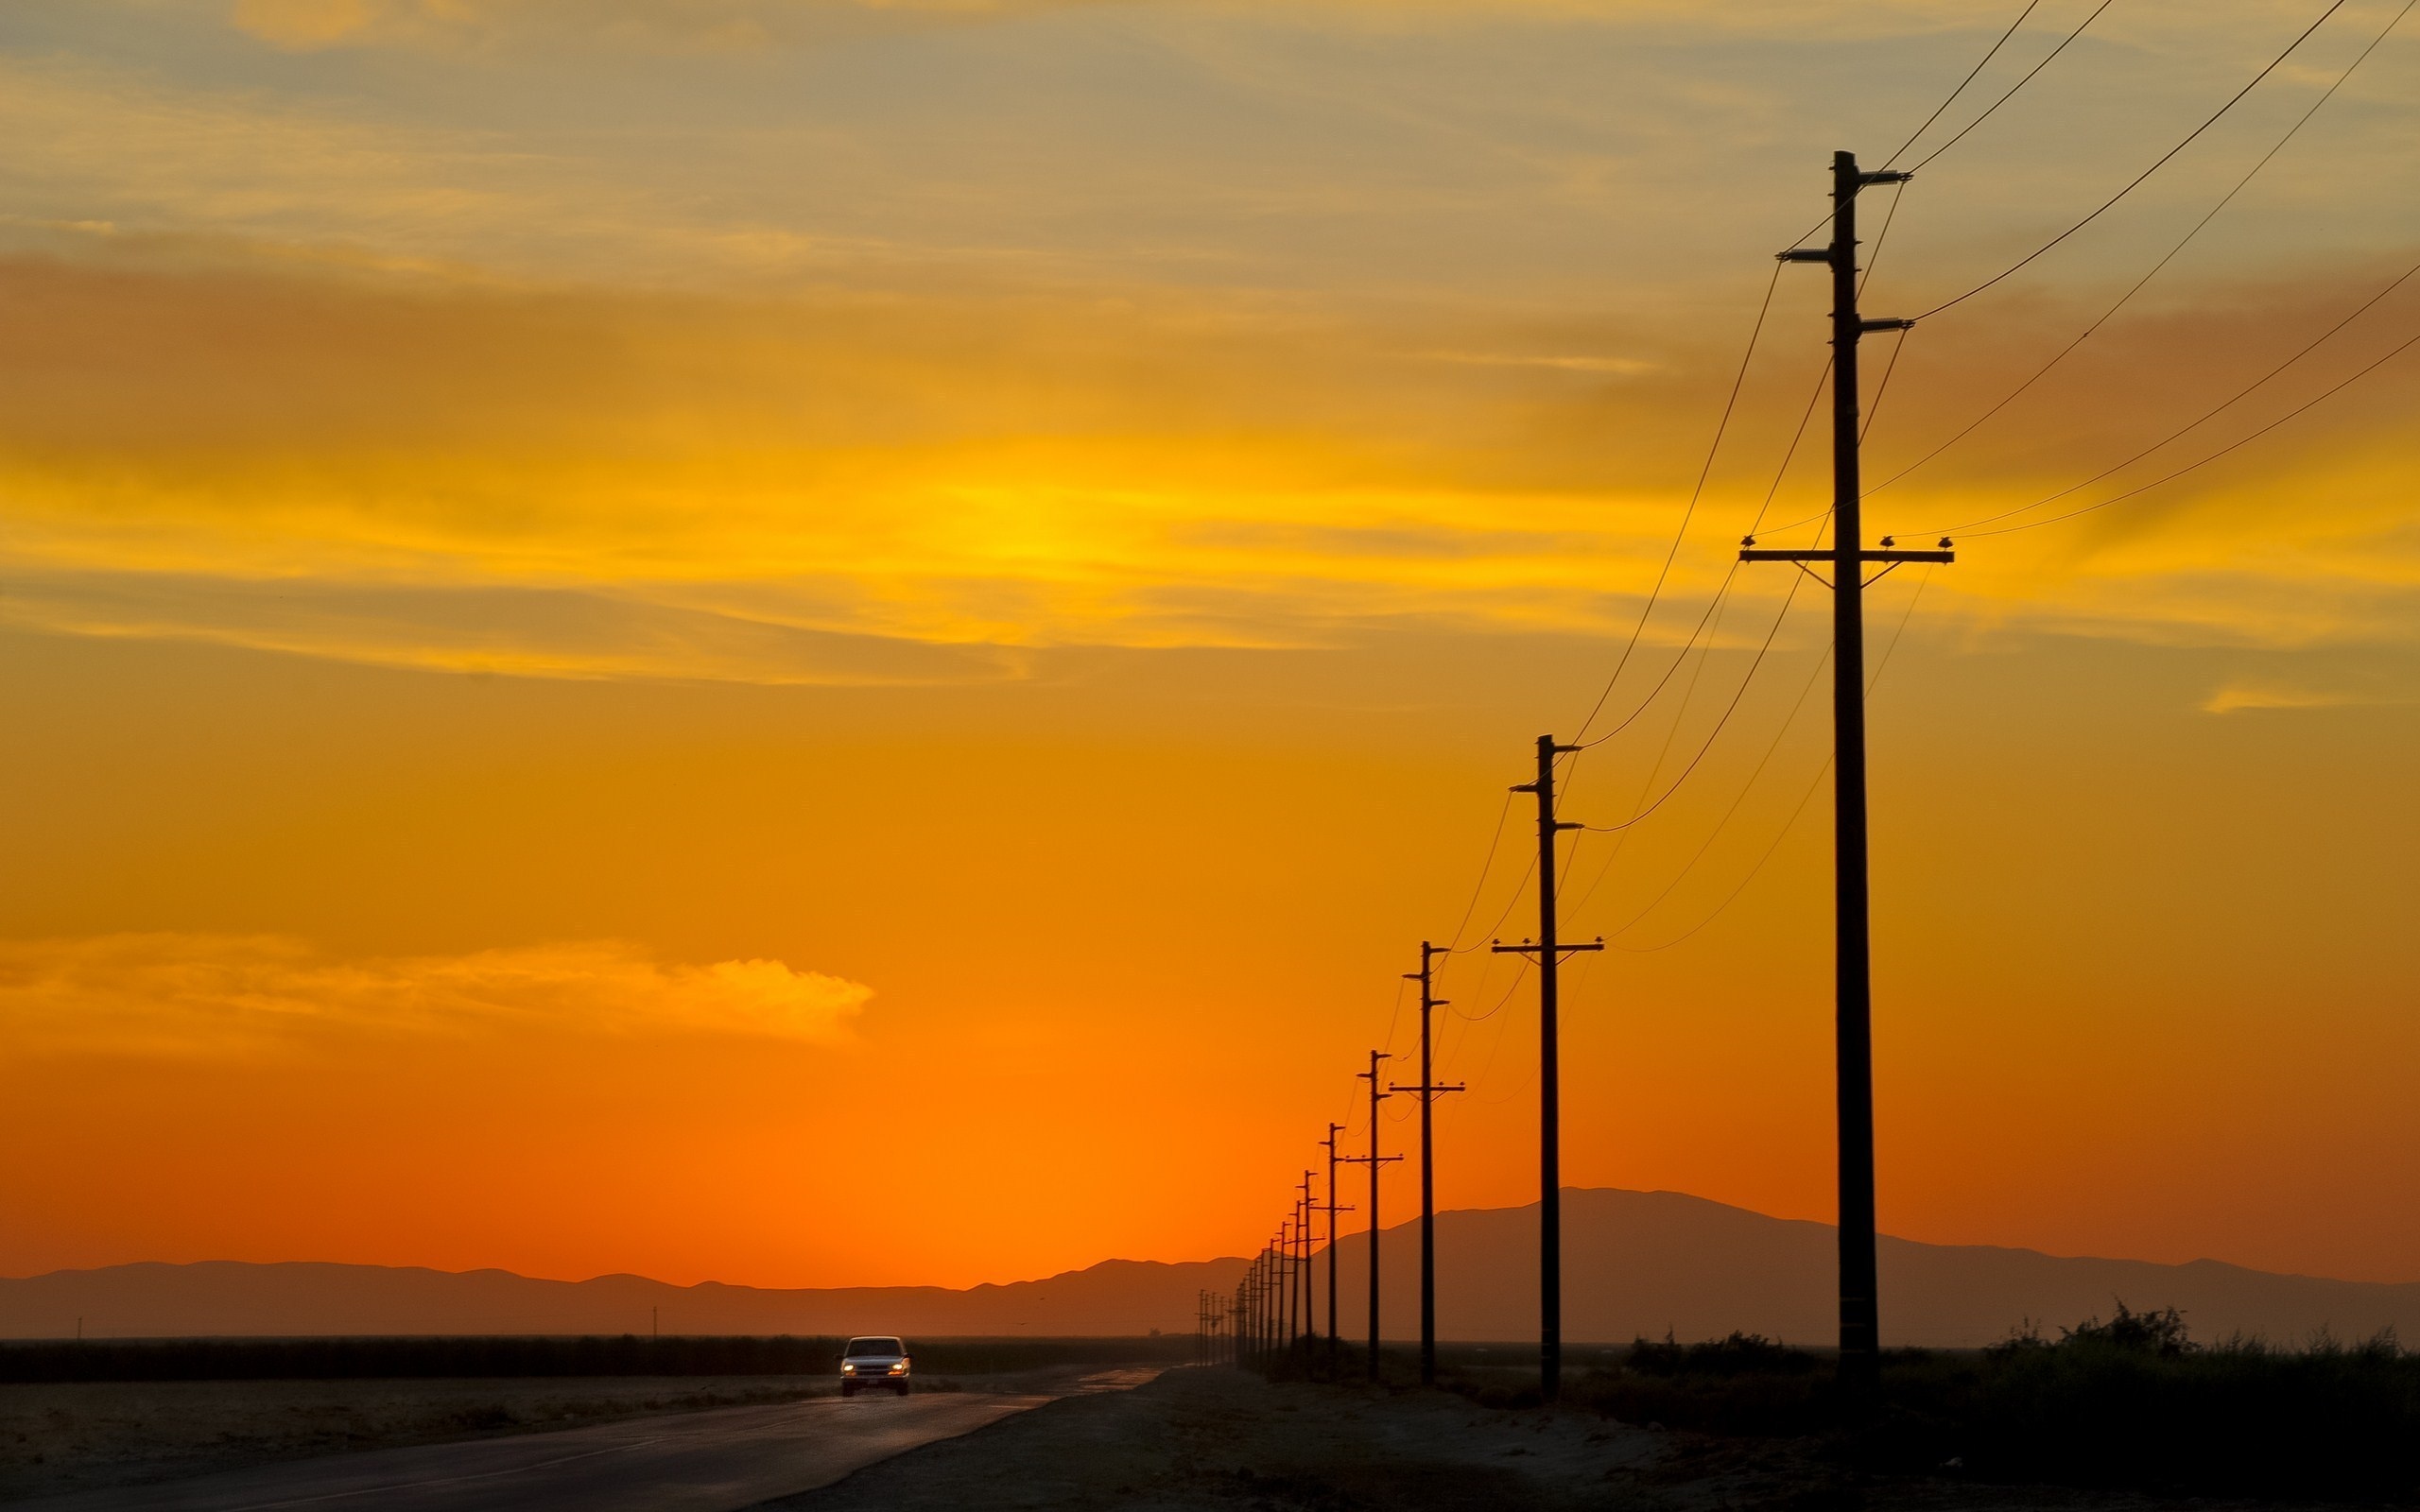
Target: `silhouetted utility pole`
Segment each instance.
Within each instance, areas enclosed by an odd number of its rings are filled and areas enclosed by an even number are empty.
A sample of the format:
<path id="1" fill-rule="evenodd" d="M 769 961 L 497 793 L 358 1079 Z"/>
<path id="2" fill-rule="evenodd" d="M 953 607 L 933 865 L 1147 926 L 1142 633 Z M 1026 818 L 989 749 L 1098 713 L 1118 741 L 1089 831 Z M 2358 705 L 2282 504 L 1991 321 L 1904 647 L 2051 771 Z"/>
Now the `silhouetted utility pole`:
<path id="1" fill-rule="evenodd" d="M 1539 971 L 1541 1020 L 1541 1215 L 1540 1219 L 1541 1391 L 1549 1403 L 1559 1397 L 1561 1370 L 1561 1247 L 1560 1195 L 1559 965 L 1564 952 L 1602 951 L 1602 942 L 1565 946 L 1559 941 L 1556 896 L 1558 832 L 1584 827 L 1556 818 L 1553 765 L 1557 757 L 1582 748 L 1556 744 L 1549 734 L 1536 738 L 1536 779 L 1511 790 L 1536 795 L 1539 853 L 1536 868 L 1540 910 L 1540 938 L 1516 945 L 1494 944 L 1497 954 L 1534 954 Z"/>
<path id="2" fill-rule="evenodd" d="M 1315 1298 L 1312 1288 L 1313 1222 L 1312 1214 L 1317 1208 L 1311 1194 L 1315 1172 L 1306 1168 L 1301 1185 L 1299 1235 L 1301 1247 L 1298 1273 L 1304 1301 L 1303 1323 L 1298 1337 L 1311 1337 L 1317 1334 Z"/>
<path id="3" fill-rule="evenodd" d="M 1904 561 L 1947 563 L 1954 559 L 1947 538 L 1934 551 L 1867 550 L 1862 547 L 1858 350 L 1863 334 L 1909 330 L 1912 320 L 1862 318 L 1858 306 L 1856 201 L 1864 187 L 1907 181 L 1907 172 L 1860 172 L 1852 152 L 1834 155 L 1832 239 L 1828 248 L 1788 249 L 1780 261 L 1827 264 L 1832 278 L 1834 546 L 1804 551 L 1742 549 L 1741 561 L 1789 561 L 1819 578 L 1808 563 L 1829 564 L 1834 606 L 1836 930 L 1836 1082 L 1839 1175 L 1840 1369 L 1844 1400 L 1853 1413 L 1870 1410 L 1879 1369 L 1873 1115 L 1863 590 Z M 1867 563 L 1883 564 L 1872 579 L 1865 576 Z"/>
<path id="4" fill-rule="evenodd" d="M 1420 1314 L 1421 1332 L 1420 1376 L 1423 1385 L 1433 1385 L 1435 1378 L 1435 1277 L 1433 1105 L 1435 1095 L 1467 1090 L 1462 1084 L 1438 1085 L 1433 1080 L 1432 1032 L 1433 1010 L 1448 1002 L 1433 995 L 1433 957 L 1450 954 L 1450 948 L 1421 942 L 1421 969 L 1406 977 L 1421 986 L 1420 1081 L 1416 1086 L 1391 1085 L 1390 1091 L 1415 1093 L 1421 1098 L 1421 1274 Z"/>
<path id="5" fill-rule="evenodd" d="M 1288 1238 L 1284 1258 L 1286 1289 L 1288 1299 L 1286 1344 L 1289 1349 L 1301 1331 L 1301 1323 L 1307 1302 L 1304 1291 L 1299 1260 L 1304 1233 L 1306 1226 L 1306 1215 L 1302 1211 L 1303 1202 L 1298 1199 L 1288 1222 Z"/>
<path id="6" fill-rule="evenodd" d="M 1267 1335 L 1267 1350 L 1272 1361 L 1286 1326 L 1285 1313 L 1288 1300 L 1284 1287 L 1285 1270 L 1282 1260 L 1286 1245 L 1285 1224 L 1281 1220 L 1281 1227 L 1265 1252 L 1269 1306 Z"/>
<path id="7" fill-rule="evenodd" d="M 1278 1287 L 1278 1314 L 1275 1318 L 1275 1328 L 1270 1328 L 1270 1346 L 1282 1343 L 1292 1325 L 1292 1314 L 1295 1310 L 1295 1218 L 1284 1217 L 1278 1220 L 1278 1252 L 1270 1263 L 1276 1270 L 1270 1277 L 1270 1283 Z"/>
<path id="8" fill-rule="evenodd" d="M 1379 1179 L 1383 1164 L 1397 1161 L 1402 1157 L 1380 1155 L 1379 1104 L 1389 1095 L 1380 1085 L 1378 1067 L 1384 1059 L 1394 1058 L 1385 1052 L 1370 1051 L 1370 1069 L 1355 1075 L 1370 1082 L 1370 1153 L 1365 1157 L 1344 1157 L 1347 1160 L 1368 1164 L 1370 1176 L 1369 1205 L 1368 1309 L 1369 1313 L 1369 1379 L 1374 1383 L 1379 1380 L 1380 1353 Z"/>
<path id="9" fill-rule="evenodd" d="M 1338 1146 L 1338 1136 L 1343 1132 L 1344 1125 L 1332 1123 L 1328 1127 L 1328 1134 L 1320 1143 L 1328 1150 L 1327 1200 L 1322 1207 L 1327 1215 L 1327 1249 L 1329 1263 L 1327 1268 L 1328 1357 L 1333 1367 L 1340 1354 L 1340 1319 L 1338 1268 L 1339 1246 L 1337 1214 L 1353 1210 L 1352 1206 L 1338 1203 L 1337 1164 L 1351 1158 L 1341 1156 Z"/>
<path id="10" fill-rule="evenodd" d="M 1249 1281 L 1250 1341 L 1249 1358 L 1252 1364 L 1257 1367 L 1266 1343 L 1267 1332 L 1267 1250 L 1266 1246 L 1255 1258 Z"/>

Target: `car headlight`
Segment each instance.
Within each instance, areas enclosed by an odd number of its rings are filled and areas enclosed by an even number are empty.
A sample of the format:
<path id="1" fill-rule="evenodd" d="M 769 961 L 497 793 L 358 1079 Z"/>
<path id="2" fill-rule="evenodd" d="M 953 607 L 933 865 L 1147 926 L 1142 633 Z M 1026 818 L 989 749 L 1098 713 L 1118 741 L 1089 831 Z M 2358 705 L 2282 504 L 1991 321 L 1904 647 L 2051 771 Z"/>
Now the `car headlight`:
<path id="1" fill-rule="evenodd" d="M 856 1367 L 852 1364 L 844 1362 L 840 1367 L 840 1373 L 847 1375 L 856 1373 Z"/>
<path id="2" fill-rule="evenodd" d="M 890 1374 L 903 1374 L 908 1372 L 909 1368 L 909 1362 L 903 1359 L 890 1367 Z"/>

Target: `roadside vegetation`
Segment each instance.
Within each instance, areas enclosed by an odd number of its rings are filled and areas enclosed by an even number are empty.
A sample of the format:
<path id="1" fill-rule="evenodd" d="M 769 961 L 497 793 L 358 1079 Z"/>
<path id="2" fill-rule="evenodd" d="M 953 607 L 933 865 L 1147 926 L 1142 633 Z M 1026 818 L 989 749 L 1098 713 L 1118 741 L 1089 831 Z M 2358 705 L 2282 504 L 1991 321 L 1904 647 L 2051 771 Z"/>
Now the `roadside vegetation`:
<path id="1" fill-rule="evenodd" d="M 2247 1337 L 2199 1343 L 2174 1310 L 2136 1313 L 2118 1305 L 2115 1316 L 2046 1334 L 2031 1325 L 1983 1351 L 1894 1350 L 1885 1356 L 1879 1409 L 1870 1426 L 1844 1433 L 1830 1357 L 1746 1334 L 1691 1345 L 1643 1340 L 1567 1377 L 1564 1402 L 1623 1421 L 1730 1437 L 1820 1439 L 1826 1457 L 1863 1470 L 2014 1484 L 2034 1483 L 2186 1496 L 2420 1502 L 2420 1353 L 2405 1350 L 2391 1332 L 2354 1344 L 2322 1337 L 2291 1349 Z M 1440 1384 L 1482 1404 L 1512 1409 L 1538 1405 L 1533 1365 L 1464 1347 L 1443 1350 Z M 1364 1380 L 1366 1354 L 1348 1349 L 1333 1369 L 1323 1349 L 1307 1348 L 1276 1368 L 1296 1379 Z M 1390 1386 L 1412 1383 L 1410 1357 L 1391 1349 L 1385 1364 Z"/>

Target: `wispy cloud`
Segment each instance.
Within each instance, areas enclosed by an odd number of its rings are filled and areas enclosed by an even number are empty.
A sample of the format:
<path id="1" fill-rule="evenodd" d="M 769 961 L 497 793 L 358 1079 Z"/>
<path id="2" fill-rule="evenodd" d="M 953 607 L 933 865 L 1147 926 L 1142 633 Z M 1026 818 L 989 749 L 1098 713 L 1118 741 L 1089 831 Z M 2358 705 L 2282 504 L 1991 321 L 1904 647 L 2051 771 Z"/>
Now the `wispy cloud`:
<path id="1" fill-rule="evenodd" d="M 884 20 L 921 22 L 994 19 L 1098 0 L 233 0 L 232 20 L 242 30 L 276 47 L 302 50 L 362 44 L 479 44 L 548 37 L 687 48 L 749 49 L 827 35 L 837 26 Z"/>
<path id="2" fill-rule="evenodd" d="M 226 1057 L 294 1052 L 337 1040 L 356 1045 L 362 1037 L 455 1037 L 534 1029 L 549 1035 L 732 1037 L 815 1044 L 838 1042 L 873 992 L 863 985 L 766 959 L 729 960 L 703 966 L 664 963 L 626 943 L 592 942 L 495 950 L 458 955 L 339 959 L 280 937 L 154 934 L 0 944 L 0 1022 L 11 1051 L 155 1057 Z"/>
<path id="3" fill-rule="evenodd" d="M 2372 691 L 2326 690 L 2268 682 L 2227 682 L 2201 705 L 2204 712 L 2221 714 L 2245 710 L 2300 710 L 2407 704 L 2420 700 L 2410 695 L 2398 696 Z"/>

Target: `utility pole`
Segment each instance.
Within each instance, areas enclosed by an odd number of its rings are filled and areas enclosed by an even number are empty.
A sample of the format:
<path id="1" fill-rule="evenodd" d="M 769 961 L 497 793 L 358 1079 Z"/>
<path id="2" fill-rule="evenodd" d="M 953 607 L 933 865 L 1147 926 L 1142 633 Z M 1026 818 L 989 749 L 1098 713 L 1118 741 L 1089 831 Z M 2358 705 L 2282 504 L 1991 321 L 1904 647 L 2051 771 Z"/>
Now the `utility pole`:
<path id="1" fill-rule="evenodd" d="M 1299 1259 L 1305 1222 L 1302 1210 L 1303 1203 L 1298 1198 L 1287 1223 L 1287 1241 L 1283 1260 L 1285 1270 L 1285 1288 L 1288 1300 L 1286 1344 L 1289 1351 L 1301 1330 L 1301 1320 L 1307 1299 L 1304 1295 Z"/>
<path id="2" fill-rule="evenodd" d="M 1293 1221 L 1290 1215 L 1282 1220 L 1275 1250 L 1272 1255 L 1272 1282 L 1278 1288 L 1273 1343 L 1281 1346 L 1284 1339 L 1291 1332 L 1291 1314 L 1295 1300 L 1292 1287 Z"/>
<path id="3" fill-rule="evenodd" d="M 1840 1340 L 1840 1374 L 1844 1402 L 1855 1416 L 1870 1412 L 1879 1377 L 1873 1111 L 1863 590 L 1903 562 L 1952 562 L 1949 539 L 1927 552 L 1862 547 L 1858 347 L 1865 333 L 1911 329 L 1910 319 L 1863 319 L 1858 306 L 1856 201 L 1866 186 L 1906 182 L 1908 172 L 1860 172 L 1853 152 L 1834 153 L 1832 240 L 1826 249 L 1793 249 L 1777 255 L 1784 262 L 1827 264 L 1832 275 L 1834 546 L 1805 551 L 1742 549 L 1741 561 L 1789 561 L 1823 580 L 1808 563 L 1829 564 L 1834 610 L 1836 949 L 1836 1067 Z M 1865 576 L 1868 563 L 1883 564 L 1872 579 Z"/>
<path id="4" fill-rule="evenodd" d="M 1369 1340 L 1368 1373 L 1374 1384 L 1380 1379 L 1380 1337 L 1379 1179 L 1382 1166 L 1403 1159 L 1399 1156 L 1381 1156 L 1379 1141 L 1379 1104 L 1390 1095 L 1381 1088 L 1378 1069 L 1381 1062 L 1393 1057 L 1383 1051 L 1370 1051 L 1370 1069 L 1355 1075 L 1370 1082 L 1370 1153 L 1365 1157 L 1344 1157 L 1346 1160 L 1367 1164 L 1370 1172 L 1368 1287 Z"/>
<path id="5" fill-rule="evenodd" d="M 1540 1228 L 1541 1386 L 1543 1400 L 1551 1402 L 1559 1399 L 1562 1350 L 1561 1295 L 1559 1007 L 1559 968 L 1564 952 L 1602 951 L 1602 941 L 1568 946 L 1559 943 L 1556 891 L 1559 832 L 1583 828 L 1582 824 L 1556 819 L 1553 764 L 1557 757 L 1582 747 L 1557 744 L 1550 734 L 1536 739 L 1536 779 L 1511 791 L 1536 795 L 1539 853 L 1536 868 L 1540 911 L 1540 938 L 1516 945 L 1493 944 L 1495 954 L 1534 954 L 1539 971 L 1541 1022 L 1541 1205 Z"/>
<path id="6" fill-rule="evenodd" d="M 1337 1214 L 1354 1210 L 1352 1206 L 1338 1204 L 1338 1164 L 1352 1158 L 1340 1155 L 1337 1139 L 1344 1130 L 1344 1125 L 1332 1123 L 1324 1139 L 1319 1142 L 1328 1152 L 1327 1202 L 1322 1206 L 1328 1218 L 1327 1249 L 1329 1261 L 1327 1271 L 1328 1360 L 1333 1370 L 1340 1353 L 1338 1264 L 1339 1253 Z"/>
<path id="7" fill-rule="evenodd" d="M 1261 1283 L 1265 1266 L 1265 1252 L 1256 1257 L 1248 1275 L 1246 1288 L 1246 1337 L 1245 1362 L 1256 1366 L 1264 1333 L 1264 1290 Z"/>
<path id="8" fill-rule="evenodd" d="M 1285 1314 L 1288 1300 L 1284 1285 L 1284 1269 L 1280 1258 L 1286 1245 L 1285 1225 L 1282 1220 L 1280 1228 L 1265 1251 L 1266 1280 L 1269 1301 L 1267 1323 L 1267 1351 L 1272 1364 L 1286 1325 Z"/>
<path id="9" fill-rule="evenodd" d="M 1450 954 L 1450 948 L 1422 941 L 1420 971 L 1406 977 L 1420 984 L 1421 997 L 1420 1077 L 1417 1086 L 1391 1085 L 1390 1091 L 1417 1093 L 1420 1097 L 1421 1171 L 1421 1266 L 1420 1318 L 1421 1327 L 1420 1377 L 1423 1386 L 1434 1385 L 1436 1368 L 1433 1105 L 1436 1094 L 1466 1091 L 1462 1084 L 1440 1085 L 1434 1082 L 1432 1064 L 1432 1011 L 1449 1001 L 1433 996 L 1433 957 Z"/>
<path id="10" fill-rule="evenodd" d="M 1316 1206 L 1312 1198 L 1313 1170 L 1305 1169 L 1301 1185 L 1299 1233 L 1301 1246 L 1298 1274 L 1303 1301 L 1303 1325 L 1297 1336 L 1306 1338 L 1317 1334 L 1315 1298 L 1312 1288 L 1313 1215 Z"/>

